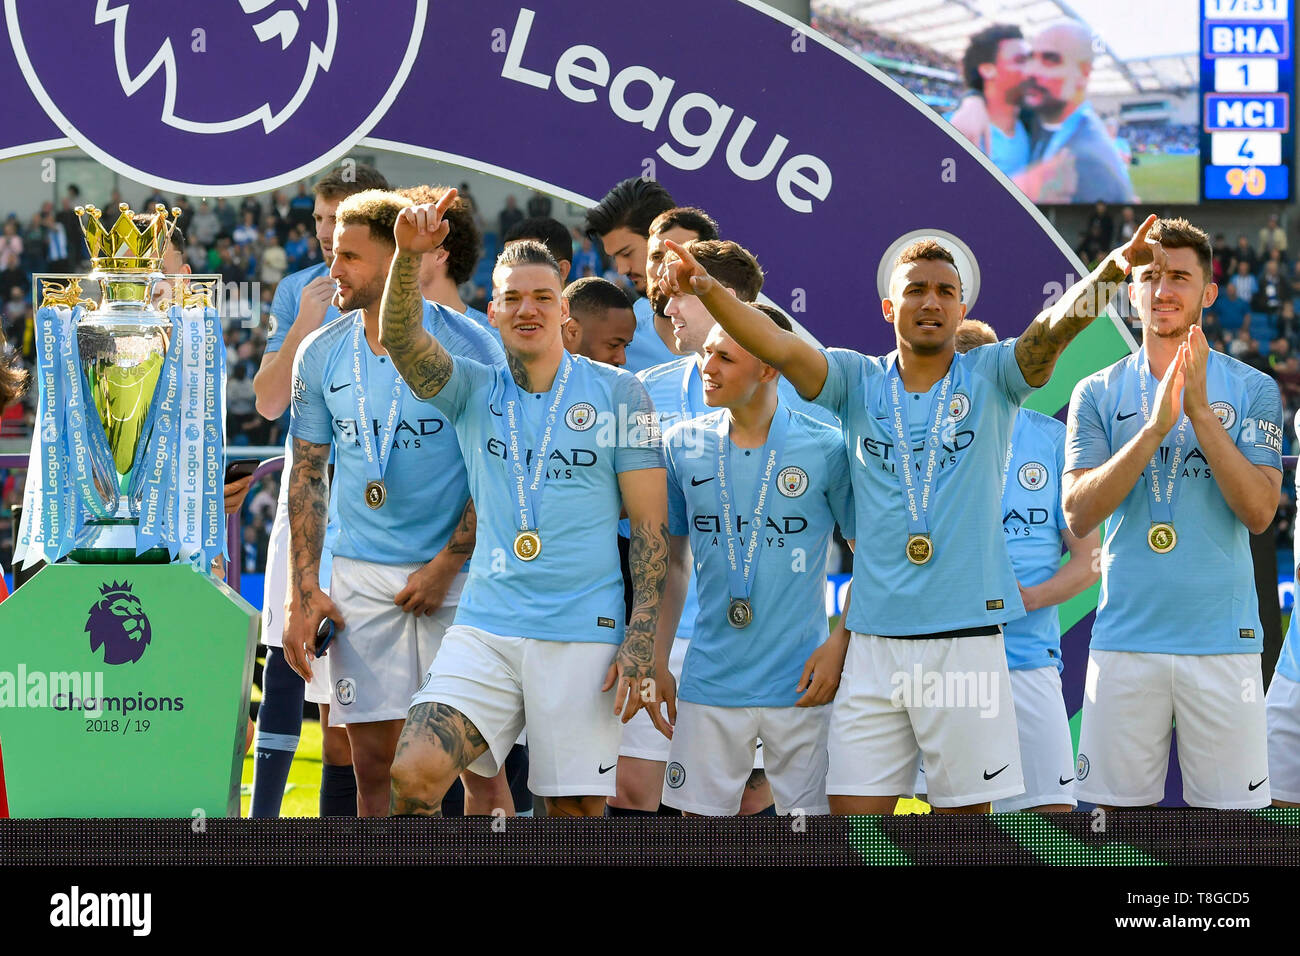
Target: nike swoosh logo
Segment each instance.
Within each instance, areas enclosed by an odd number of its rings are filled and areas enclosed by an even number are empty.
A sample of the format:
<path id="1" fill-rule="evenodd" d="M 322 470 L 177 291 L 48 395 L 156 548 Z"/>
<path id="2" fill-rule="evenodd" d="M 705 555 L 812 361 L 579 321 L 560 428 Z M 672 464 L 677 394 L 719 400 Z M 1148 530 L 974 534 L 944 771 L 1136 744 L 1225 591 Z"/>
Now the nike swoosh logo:
<path id="1" fill-rule="evenodd" d="M 983 776 L 986 781 L 994 778 L 1009 767 L 1009 764 L 992 773 L 984 770 Z"/>
<path id="2" fill-rule="evenodd" d="M 1259 787 L 1263 785 L 1263 783 L 1267 781 L 1268 777 L 1267 776 L 1257 783 L 1250 783 L 1248 786 L 1248 790 L 1253 792 L 1255 790 Z"/>
<path id="3" fill-rule="evenodd" d="M 606 773 L 613 769 L 617 764 L 606 767 L 598 765 L 598 773 L 602 774 Z"/>
<path id="4" fill-rule="evenodd" d="M 712 480 L 716 476 L 710 476 L 710 477 L 698 480 L 692 476 L 691 481 L 691 486 L 697 486 Z"/>
<path id="5" fill-rule="evenodd" d="M 345 383 L 345 384 L 336 386 L 332 385 L 329 388 L 330 392 L 333 393 L 348 387 L 353 383 Z"/>
<path id="6" fill-rule="evenodd" d="M 1133 417 L 1138 413 L 1135 412 L 1126 414 L 1117 413 L 1116 420 L 1119 421 L 1123 421 Z"/>
<path id="7" fill-rule="evenodd" d="M 1068 785 L 1074 781 L 1074 776 L 1067 777 L 1061 778 L 1058 781 L 1061 786 L 1065 786 Z"/>

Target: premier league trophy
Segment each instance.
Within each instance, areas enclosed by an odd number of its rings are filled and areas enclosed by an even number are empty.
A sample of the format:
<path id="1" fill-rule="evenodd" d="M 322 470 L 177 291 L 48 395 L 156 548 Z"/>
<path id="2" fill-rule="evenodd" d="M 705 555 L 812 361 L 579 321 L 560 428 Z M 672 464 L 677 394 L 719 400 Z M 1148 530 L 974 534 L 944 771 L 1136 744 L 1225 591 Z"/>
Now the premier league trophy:
<path id="1" fill-rule="evenodd" d="M 104 227 L 101 211 L 92 206 L 77 207 L 94 269 L 87 278 L 101 287 L 100 302 L 82 298 L 82 278 L 41 276 L 38 318 L 38 429 L 19 545 L 24 561 L 72 559 L 82 563 L 166 563 L 180 558 L 204 568 L 222 551 L 224 539 L 221 485 L 225 352 L 209 285 L 191 285 L 178 276 L 170 279 L 170 295 L 155 305 L 155 286 L 164 280 L 160 267 L 175 215 L 159 204 L 145 228 L 138 227 L 125 203 L 111 228 Z"/>
<path id="2" fill-rule="evenodd" d="M 158 206 L 141 227 L 123 204 L 110 228 L 95 207 L 77 208 L 94 268 L 89 276 L 36 276 L 38 409 L 15 561 L 47 563 L 0 606 L 0 669 L 28 675 L 21 700 L 6 700 L 0 683 L 0 733 L 4 742 L 4 780 L 13 817 L 237 816 L 259 616 L 238 594 L 208 573 L 226 538 L 223 494 L 224 342 L 210 287 L 159 271 L 177 211 Z M 98 302 L 83 297 L 83 283 L 100 287 Z M 66 767 L 77 767 L 75 784 L 67 778 Z"/>

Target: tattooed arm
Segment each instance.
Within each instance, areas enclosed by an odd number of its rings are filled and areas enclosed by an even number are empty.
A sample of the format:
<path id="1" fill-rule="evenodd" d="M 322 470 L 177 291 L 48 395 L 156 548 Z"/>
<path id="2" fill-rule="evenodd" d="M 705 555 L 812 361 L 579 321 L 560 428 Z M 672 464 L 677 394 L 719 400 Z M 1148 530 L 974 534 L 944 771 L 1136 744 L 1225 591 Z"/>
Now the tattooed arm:
<path id="1" fill-rule="evenodd" d="M 405 611 L 416 616 L 431 615 L 441 607 L 451 583 L 473 551 L 476 539 L 476 514 L 472 498 L 466 504 L 460 521 L 443 549 L 430 561 L 410 574 L 406 585 L 395 597 L 393 602 Z"/>
<path id="2" fill-rule="evenodd" d="M 408 207 L 400 213 L 394 225 L 395 250 L 382 300 L 379 325 L 380 343 L 393 359 L 394 365 L 413 392 L 422 399 L 430 398 L 438 393 L 451 377 L 453 366 L 451 355 L 423 325 L 424 300 L 420 290 L 418 272 L 422 255 L 437 249 L 449 234 L 450 226 L 442 217 L 456 197 L 456 190 L 450 189 L 438 203 Z"/>
<path id="3" fill-rule="evenodd" d="M 665 469 L 660 467 L 620 472 L 617 477 L 631 527 L 629 563 L 633 587 L 633 607 L 623 642 L 607 675 L 603 691 L 615 686 L 615 711 L 626 724 L 640 707 L 658 699 L 656 683 L 655 636 L 668 567 L 667 490 Z M 657 707 L 648 707 L 652 720 L 664 733 Z"/>
<path id="4" fill-rule="evenodd" d="M 1111 252 L 1096 270 L 1070 288 L 1054 305 L 1040 313 L 1017 339 L 1014 353 L 1027 383 L 1035 387 L 1045 385 L 1050 378 L 1057 360 L 1068 344 L 1104 310 L 1132 268 L 1154 263 L 1159 269 L 1168 260 L 1158 242 L 1148 239 L 1148 234 L 1157 219 L 1151 214 L 1128 242 Z"/>
<path id="5" fill-rule="evenodd" d="M 282 649 L 288 662 L 305 681 L 311 679 L 317 629 L 324 618 L 331 618 L 339 630 L 345 624 L 335 604 L 319 587 L 319 569 L 326 526 L 328 491 L 326 471 L 330 445 L 313 443 L 293 437 L 293 464 L 289 479 L 288 499 L 290 535 L 289 581 Z"/>

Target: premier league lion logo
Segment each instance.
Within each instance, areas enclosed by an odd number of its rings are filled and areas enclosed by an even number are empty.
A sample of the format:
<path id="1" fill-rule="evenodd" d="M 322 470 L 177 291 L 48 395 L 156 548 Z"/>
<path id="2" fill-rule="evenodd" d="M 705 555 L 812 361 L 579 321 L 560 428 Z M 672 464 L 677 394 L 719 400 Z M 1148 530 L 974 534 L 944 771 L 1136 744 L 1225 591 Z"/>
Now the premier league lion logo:
<path id="1" fill-rule="evenodd" d="M 139 661 L 151 640 L 151 626 L 138 597 L 133 594 L 129 582 L 114 582 L 100 586 L 101 598 L 90 610 L 85 630 L 90 636 L 90 648 L 93 653 L 104 647 L 104 662 L 110 666 Z"/>
<path id="2" fill-rule="evenodd" d="M 329 70 L 333 60 L 338 29 L 337 0 L 221 0 L 177 5 L 176 0 L 98 0 L 95 17 L 96 25 L 112 24 L 115 73 L 124 92 L 131 97 L 147 87 L 160 95 L 160 119 L 171 127 L 197 133 L 225 133 L 259 122 L 268 133 L 287 120 L 307 97 L 319 72 Z M 239 73 L 258 81 L 238 83 Z M 188 6 L 183 16 L 176 7 Z"/>

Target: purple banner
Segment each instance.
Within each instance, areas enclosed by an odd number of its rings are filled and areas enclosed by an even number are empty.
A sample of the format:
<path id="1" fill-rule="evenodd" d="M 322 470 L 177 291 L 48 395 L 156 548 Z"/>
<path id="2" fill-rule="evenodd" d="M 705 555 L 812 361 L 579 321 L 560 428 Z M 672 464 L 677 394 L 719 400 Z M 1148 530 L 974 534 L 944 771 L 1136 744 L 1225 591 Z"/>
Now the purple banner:
<path id="1" fill-rule="evenodd" d="M 427 0 L 183 0 L 4 0 L 10 57 L 0 58 L 11 120 L 0 132 L 0 156 L 66 137 L 105 165 L 158 188 L 202 195 L 240 195 L 278 187 L 328 166 L 359 144 L 455 161 L 589 204 L 627 175 L 657 178 L 681 203 L 702 205 L 759 257 L 770 276 L 764 292 L 826 342 L 876 351 L 892 349 L 893 331 L 881 318 L 877 270 L 902 237 L 921 231 L 947 234 L 965 244 L 971 260 L 967 285 L 972 314 L 1014 335 L 1043 307 L 1046 286 L 1081 271 L 1073 257 L 1034 208 L 978 153 L 882 74 L 803 24 L 736 0 L 664 0 L 649 18 L 642 8 L 553 2 L 427 4 Z M 1116 357 L 1112 346 L 1094 368 Z"/>

